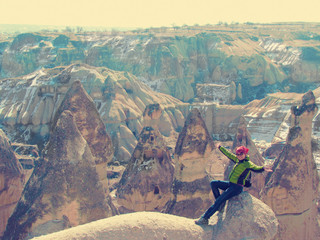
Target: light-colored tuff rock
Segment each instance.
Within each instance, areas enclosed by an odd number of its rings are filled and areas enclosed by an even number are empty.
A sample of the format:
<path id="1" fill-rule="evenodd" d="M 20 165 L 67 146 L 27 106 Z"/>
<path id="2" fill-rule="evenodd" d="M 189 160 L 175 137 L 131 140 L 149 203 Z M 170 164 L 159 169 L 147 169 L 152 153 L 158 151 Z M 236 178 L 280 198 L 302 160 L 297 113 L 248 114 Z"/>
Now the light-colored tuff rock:
<path id="1" fill-rule="evenodd" d="M 235 89 L 235 85 L 233 81 L 233 84 L 228 85 L 212 84 L 213 83 L 207 84 L 198 84 L 196 85 L 197 93 L 196 91 L 197 97 L 198 99 L 199 97 L 200 102 L 215 102 L 221 104 L 231 104 L 235 99 L 236 90 Z"/>
<path id="2" fill-rule="evenodd" d="M 209 132 L 217 139 L 221 141 L 232 141 L 237 131 L 238 126 L 239 118 L 242 115 L 246 112 L 243 106 L 224 105 L 218 106 L 214 106 L 214 110 L 209 116 L 209 113 L 212 108 L 207 107 L 204 109 L 205 115 L 204 119 L 208 128 Z M 203 112 L 201 111 L 201 112 L 203 116 Z"/>
<path id="3" fill-rule="evenodd" d="M 95 158 L 92 153 L 89 145 L 77 127 L 76 120 L 70 111 L 64 111 L 57 121 L 49 142 L 43 152 L 43 156 L 39 161 L 34 170 L 13 213 L 9 219 L 4 235 L 4 239 L 23 239 L 28 236 L 31 237 L 37 235 L 47 234 L 51 231 L 56 231 L 86 223 L 103 218 L 114 215 L 115 211 L 112 204 L 109 202 L 96 170 Z"/>
<path id="4" fill-rule="evenodd" d="M 95 157 L 96 164 L 111 162 L 113 155 L 113 148 L 112 144 L 111 139 L 107 133 L 105 127 L 104 123 L 102 121 L 94 103 L 91 97 L 87 93 L 83 87 L 80 81 L 74 81 L 65 96 L 60 106 L 56 112 L 52 124 L 54 132 L 54 127 L 60 116 L 62 112 L 67 110 L 71 112 L 78 129 L 90 147 L 92 153 Z"/>
<path id="5" fill-rule="evenodd" d="M 237 131 L 238 121 L 239 123 L 239 117 L 248 111 L 242 106 L 238 105 L 220 105 L 216 103 L 211 102 L 209 103 L 194 103 L 187 105 L 177 105 L 178 111 L 173 112 L 173 115 L 177 118 L 181 112 L 184 117 L 182 126 L 184 125 L 185 119 L 190 113 L 194 108 L 198 109 L 201 114 L 201 116 L 205 123 L 207 129 L 209 133 L 212 137 L 221 141 L 232 141 Z M 177 128 L 182 130 L 182 127 Z"/>
<path id="6" fill-rule="evenodd" d="M 198 108 L 206 124 L 210 134 L 221 141 L 232 140 L 237 130 L 238 119 L 243 113 L 248 123 L 248 129 L 255 141 L 265 141 L 266 143 L 284 141 L 288 130 L 288 113 L 293 102 L 299 94 L 282 93 L 272 94 L 262 100 L 257 100 L 245 106 L 219 105 L 215 103 L 201 103 L 185 104 L 170 96 L 154 92 L 131 74 L 124 72 L 119 72 L 104 68 L 99 68 L 81 64 L 58 67 L 51 69 L 42 69 L 30 74 L 17 78 L 5 79 L 0 82 L 0 121 L 12 141 L 31 143 L 39 145 L 41 151 L 50 135 L 50 130 L 55 114 L 68 90 L 74 81 L 80 80 L 85 89 L 93 100 L 109 135 L 112 139 L 115 153 L 115 159 L 127 164 L 137 143 L 137 138 L 144 125 L 143 114 L 147 105 L 158 104 L 162 112 L 159 121 L 159 130 L 173 149 L 179 132 L 183 126 L 186 117 L 192 108 Z"/>
<path id="7" fill-rule="evenodd" d="M 268 143 L 275 142 L 285 141 L 288 131 L 289 127 L 287 124 L 288 112 L 290 116 L 290 108 L 293 104 L 297 102 L 301 94 L 283 93 L 278 93 L 276 94 L 270 94 L 265 98 L 261 100 L 256 100 L 252 102 L 245 106 L 245 110 L 246 110 L 244 115 L 248 124 L 247 128 L 251 134 L 252 138 L 253 138 L 257 141 L 264 141 Z"/>
<path id="8" fill-rule="evenodd" d="M 194 240 L 223 240 L 228 239 L 239 240 L 244 239 L 267 240 L 271 240 L 276 233 L 278 226 L 278 222 L 272 210 L 265 204 L 259 200 L 245 192 L 230 200 L 224 213 L 214 215 L 210 220 L 210 226 L 199 226 L 195 224 L 193 219 L 155 212 L 139 212 L 110 217 L 110 218 L 100 220 L 55 233 L 40 237 L 34 238 L 34 240 L 51 240 L 55 239 L 64 240 L 75 239 L 79 240 L 90 239 L 100 240 L 107 239 L 120 240 L 124 239 L 133 240 L 147 240 L 151 239 L 160 240 L 168 239 L 183 240 L 187 239 Z"/>
<path id="9" fill-rule="evenodd" d="M 161 211 L 165 205 L 172 197 L 171 188 L 174 172 L 174 165 L 171 157 L 171 153 L 158 129 L 155 129 L 151 127 L 144 127 L 139 137 L 138 143 L 126 168 L 122 175 L 117 191 L 117 204 L 120 205 L 119 210 L 121 212 L 146 211 Z"/>
<path id="10" fill-rule="evenodd" d="M 4 132 L 0 128 L 0 192 L 0 238 L 1 238 L 5 229 L 8 219 L 12 213 L 16 205 L 20 198 L 24 185 L 25 177 L 23 169 L 14 152 L 10 141 Z"/>
<path id="11" fill-rule="evenodd" d="M 293 93 L 283 93 L 279 92 L 274 94 L 270 94 L 264 99 L 252 101 L 252 102 L 245 106 L 245 111 L 244 115 L 247 123 L 247 128 L 251 135 L 251 136 L 260 152 L 268 162 L 273 162 L 278 157 L 280 152 L 281 152 L 287 137 L 289 131 L 291 118 L 291 113 L 290 109 L 292 105 L 298 104 L 303 94 Z"/>
<path id="12" fill-rule="evenodd" d="M 238 240 L 243 239 L 268 240 L 272 240 L 276 233 L 277 232 L 279 223 L 272 209 L 261 201 L 249 194 L 248 192 L 244 191 L 239 195 L 234 197 L 227 201 L 226 207 L 224 211 L 217 214 L 218 220 L 216 225 L 214 225 L 213 232 L 213 240 L 237 239 Z"/>
<path id="13" fill-rule="evenodd" d="M 105 189 L 106 194 L 109 194 L 109 190 L 106 167 L 108 162 L 112 161 L 114 150 L 110 136 L 107 134 L 104 123 L 102 121 L 94 103 L 91 97 L 87 93 L 83 87 L 80 81 L 74 81 L 69 89 L 55 114 L 52 125 L 54 130 L 54 126 L 56 126 L 56 123 L 60 117 L 61 113 L 67 110 L 71 112 L 73 116 L 76 125 L 82 136 L 88 144 L 94 157 L 95 162 L 97 171 L 99 174 L 100 181 L 103 185 Z"/>
<path id="14" fill-rule="evenodd" d="M 212 156 L 212 152 L 214 148 L 214 143 L 209 133 L 198 109 L 194 108 L 187 117 L 184 127 L 180 133 L 176 144 L 174 157 L 175 159 L 175 174 L 172 189 L 175 198 L 167 204 L 165 211 L 166 212 L 177 215 L 194 218 L 200 216 L 212 203 L 212 195 L 210 185 L 211 180 L 206 170 L 209 161 Z"/>
<path id="15" fill-rule="evenodd" d="M 316 200 L 318 196 L 319 179 L 311 148 L 312 120 L 318 109 L 315 103 L 315 96 L 311 90 L 302 97 L 302 103 L 298 106 L 291 107 L 291 124 L 285 145 L 280 155 L 274 163 L 273 170 L 274 172 L 268 176 L 262 196 L 263 201 L 271 207 L 275 213 L 279 221 L 280 226 L 277 235 L 277 239 L 319 239 L 319 224 L 317 221 L 317 216 L 318 212 L 316 206 Z"/>
<path id="16" fill-rule="evenodd" d="M 180 181 L 187 182 L 191 182 L 197 179 L 200 179 L 206 176 L 205 168 L 207 160 L 210 156 L 211 153 L 214 148 L 214 143 L 212 138 L 209 133 L 198 109 L 194 108 L 190 113 L 187 118 L 184 127 L 181 131 L 179 135 L 175 149 L 175 162 L 177 167 L 176 169 L 175 178 Z"/>
<path id="17" fill-rule="evenodd" d="M 146 126 L 150 126 L 156 129 L 158 129 L 162 136 L 167 137 L 175 137 L 177 134 L 175 130 L 182 127 L 181 120 L 180 121 L 176 119 L 175 114 L 179 114 L 180 110 L 175 110 L 172 114 L 172 110 L 163 111 L 163 110 L 159 103 L 155 103 L 147 106 L 143 114 L 143 126 L 148 127 Z M 182 117 L 184 120 L 183 116 L 181 116 L 177 115 L 178 119 Z"/>
<path id="18" fill-rule="evenodd" d="M 152 239 L 157 240 L 172 239 L 179 240 L 194 240 L 212 239 L 212 227 L 201 227 L 195 224 L 193 219 L 189 219 L 183 217 L 155 212 L 136 212 L 112 217 L 76 227 L 55 233 L 40 237 L 34 238 L 34 240 L 57 240 L 55 239 L 64 240 L 74 239 L 81 240 L 90 239 L 101 240 L 108 239 L 117 240 L 121 240 L 125 239 L 130 240 L 148 240 Z"/>
<path id="19" fill-rule="evenodd" d="M 20 142 L 38 144 L 41 151 L 50 136 L 50 129 L 54 121 L 54 117 L 70 87 L 76 81 L 80 81 L 85 90 L 92 99 L 100 115 L 101 120 L 105 125 L 107 132 L 112 139 L 115 157 L 119 162 L 127 163 L 137 143 L 137 138 L 143 127 L 143 114 L 147 105 L 158 103 L 163 111 L 160 130 L 168 137 L 182 127 L 184 122 L 184 117 L 177 106 L 183 106 L 188 105 L 168 95 L 157 93 L 153 91 L 133 75 L 129 73 L 116 71 L 103 67 L 94 67 L 83 64 L 73 64 L 75 65 L 62 66 L 50 69 L 41 69 L 30 74 L 21 77 L 4 79 L 0 83 L 0 121 L 4 128 L 8 133 L 13 142 Z M 92 144 L 97 145 L 97 143 L 90 143 L 92 148 Z"/>
<path id="20" fill-rule="evenodd" d="M 299 24 L 294 25 L 282 24 L 275 26 L 255 25 L 234 25 L 226 26 L 218 25 L 180 28 L 173 31 L 169 28 L 153 29 L 147 29 L 142 31 L 110 33 L 106 32 L 82 33 L 58 33 L 54 32 L 44 33 L 29 33 L 6 37 L 6 41 L 1 44 L 1 55 L 0 78 L 21 76 L 45 67 L 54 67 L 79 63 L 84 63 L 94 66 L 102 66 L 121 71 L 125 70 L 132 73 L 155 90 L 168 94 L 184 101 L 192 100 L 198 96 L 195 90 L 195 84 L 206 84 L 233 85 L 238 100 L 251 101 L 254 94 L 261 99 L 266 93 L 271 92 L 279 88 L 295 88 L 296 82 L 315 82 L 318 77 L 317 38 L 318 31 L 315 23 Z M 288 80 L 289 84 L 283 82 L 284 78 Z M 285 72 L 281 66 L 287 67 Z M 307 35 L 303 32 L 313 32 Z M 211 92 L 208 96 L 215 96 Z M 280 35 L 284 30 L 286 34 Z M 244 86 L 246 91 L 241 91 Z"/>
<path id="21" fill-rule="evenodd" d="M 300 49 L 296 47 L 290 48 L 284 43 L 279 39 L 275 39 L 270 37 L 261 40 L 260 45 L 262 48 L 266 50 L 268 56 L 270 56 L 273 60 L 279 64 L 286 65 L 286 66 L 290 65 L 294 65 L 296 63 L 300 60 L 301 53 L 302 53 Z"/>

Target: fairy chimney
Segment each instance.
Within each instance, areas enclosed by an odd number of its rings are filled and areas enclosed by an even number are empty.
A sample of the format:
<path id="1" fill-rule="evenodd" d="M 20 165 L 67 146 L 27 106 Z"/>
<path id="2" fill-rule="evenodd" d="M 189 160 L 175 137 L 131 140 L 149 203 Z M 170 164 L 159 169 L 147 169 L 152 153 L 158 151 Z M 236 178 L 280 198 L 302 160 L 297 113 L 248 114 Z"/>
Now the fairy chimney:
<path id="1" fill-rule="evenodd" d="M 106 132 L 105 126 L 101 119 L 98 111 L 92 99 L 85 90 L 82 85 L 80 81 L 75 81 L 71 86 L 68 91 L 56 113 L 53 122 L 53 126 L 55 126 L 58 119 L 63 111 L 68 110 L 71 112 L 74 117 L 75 122 L 82 136 L 86 139 L 93 154 L 95 158 L 95 162 L 98 164 L 102 162 L 108 162 L 112 159 L 113 155 L 113 151 L 111 139 Z"/>
<path id="2" fill-rule="evenodd" d="M 107 134 L 105 125 L 102 121 L 100 116 L 92 99 L 87 93 L 83 87 L 80 81 L 75 81 L 71 86 L 68 91 L 56 113 L 54 119 L 53 123 L 53 127 L 54 127 L 62 112 L 66 110 L 70 111 L 72 114 L 76 125 L 81 134 L 86 141 L 93 155 L 97 170 L 99 174 L 100 181 L 103 185 L 107 194 L 109 194 L 108 184 L 107 173 L 106 167 L 107 163 L 111 161 L 113 156 L 113 148 L 111 139 L 109 135 Z"/>
<path id="3" fill-rule="evenodd" d="M 119 186 L 117 190 L 117 203 L 122 207 L 118 207 L 120 212 L 148 211 L 161 211 L 167 202 L 172 198 L 170 186 L 171 188 L 174 172 L 174 166 L 171 157 L 170 151 L 159 131 L 149 126 L 150 127 L 144 127 L 139 137 L 137 145 L 119 183 Z"/>
<path id="4" fill-rule="evenodd" d="M 24 189 L 22 196 L 8 222 L 6 230 L 4 234 L 4 239 L 22 239 L 29 237 L 46 234 L 52 231 L 57 231 L 114 215 L 115 213 L 113 208 L 108 201 L 96 170 L 95 159 L 89 145 L 79 130 L 76 123 L 76 119 L 70 111 L 64 111 L 56 122 L 56 125 L 48 143 L 43 152 L 43 157 L 36 166 L 29 180 Z"/>
<path id="5" fill-rule="evenodd" d="M 179 135 L 175 150 L 175 176 L 173 186 L 174 199 L 167 204 L 166 212 L 173 214 L 192 218 L 197 217 L 212 204 L 213 199 L 210 187 L 210 179 L 206 171 L 207 165 L 214 147 L 214 143 L 210 135 L 198 109 L 193 109 L 188 116 L 184 126 Z"/>
<path id="6" fill-rule="evenodd" d="M 277 234 L 277 239 L 289 240 L 314 239 L 320 239 L 317 217 L 316 199 L 318 194 L 319 179 L 311 148 L 312 120 L 317 112 L 318 108 L 315 102 L 315 98 L 313 92 L 309 90 L 302 98 L 302 105 L 291 107 L 291 124 L 285 145 L 281 153 L 274 163 L 273 169 L 273 173 L 269 174 L 266 180 L 266 185 L 262 195 L 263 201 L 273 209 L 279 221 L 279 230 Z"/>

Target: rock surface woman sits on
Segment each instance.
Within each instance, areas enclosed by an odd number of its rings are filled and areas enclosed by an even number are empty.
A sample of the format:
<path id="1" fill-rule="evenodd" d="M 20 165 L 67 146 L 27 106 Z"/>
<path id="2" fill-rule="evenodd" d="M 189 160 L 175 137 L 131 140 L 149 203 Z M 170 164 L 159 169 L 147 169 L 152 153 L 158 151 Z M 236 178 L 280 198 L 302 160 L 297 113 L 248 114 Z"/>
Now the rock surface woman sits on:
<path id="1" fill-rule="evenodd" d="M 226 202 L 230 198 L 239 194 L 243 191 L 243 187 L 249 185 L 246 185 L 246 181 L 250 175 L 251 171 L 256 172 L 261 172 L 265 171 L 272 172 L 272 168 L 265 166 L 258 166 L 251 162 L 248 154 L 249 149 L 243 146 L 238 147 L 236 150 L 236 154 L 234 154 L 229 151 L 224 147 L 220 145 L 217 145 L 217 148 L 228 158 L 235 163 L 233 169 L 229 175 L 229 181 L 214 180 L 210 183 L 213 194 L 216 200 L 214 204 L 198 219 L 194 222 L 199 225 L 208 225 L 208 220 L 215 212 L 219 210 L 220 206 Z M 225 190 L 221 195 L 219 189 Z"/>

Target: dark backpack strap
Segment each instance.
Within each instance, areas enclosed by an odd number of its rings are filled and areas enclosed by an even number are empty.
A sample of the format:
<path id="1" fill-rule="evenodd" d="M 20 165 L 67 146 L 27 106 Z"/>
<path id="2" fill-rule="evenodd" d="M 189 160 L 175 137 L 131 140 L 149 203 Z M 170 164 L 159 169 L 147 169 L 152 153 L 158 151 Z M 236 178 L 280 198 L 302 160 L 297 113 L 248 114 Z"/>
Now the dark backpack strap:
<path id="1" fill-rule="evenodd" d="M 251 187 L 252 183 L 251 185 L 251 170 L 248 177 L 245 181 L 245 183 L 244 187 Z"/>

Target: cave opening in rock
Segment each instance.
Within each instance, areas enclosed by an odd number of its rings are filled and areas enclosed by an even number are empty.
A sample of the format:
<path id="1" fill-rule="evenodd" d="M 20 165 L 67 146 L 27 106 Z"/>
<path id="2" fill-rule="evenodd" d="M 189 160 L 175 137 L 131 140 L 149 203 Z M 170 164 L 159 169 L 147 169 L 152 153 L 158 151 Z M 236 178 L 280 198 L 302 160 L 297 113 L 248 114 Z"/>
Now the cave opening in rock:
<path id="1" fill-rule="evenodd" d="M 157 186 L 155 186 L 154 191 L 155 196 L 157 194 L 159 194 L 159 187 Z"/>

